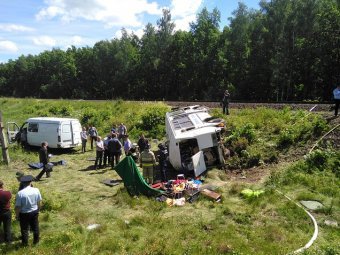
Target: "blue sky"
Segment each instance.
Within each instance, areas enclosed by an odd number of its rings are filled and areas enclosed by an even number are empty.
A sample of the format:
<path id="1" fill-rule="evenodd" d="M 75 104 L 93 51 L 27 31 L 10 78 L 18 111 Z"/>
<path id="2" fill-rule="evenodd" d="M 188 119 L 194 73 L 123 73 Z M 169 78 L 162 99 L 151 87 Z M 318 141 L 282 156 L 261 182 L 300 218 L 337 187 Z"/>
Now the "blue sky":
<path id="1" fill-rule="evenodd" d="M 0 0 L 0 62 L 5 63 L 10 59 L 15 60 L 21 55 L 36 55 L 43 51 L 58 48 L 65 50 L 72 45 L 79 47 L 88 46 L 92 47 L 98 41 L 120 37 L 121 28 L 126 28 L 128 32 L 133 32 L 140 37 L 146 24 L 150 22 L 155 25 L 157 20 L 161 17 L 163 7 L 171 10 L 172 19 L 176 25 L 177 30 L 188 30 L 190 22 L 195 21 L 196 15 L 204 6 L 210 11 L 216 6 L 221 13 L 221 28 L 228 24 L 228 17 L 232 16 L 232 11 L 238 7 L 238 0 L 125 0 L 121 1 L 117 0 Z M 244 0 L 243 2 L 250 8 L 258 9 L 258 0 Z"/>

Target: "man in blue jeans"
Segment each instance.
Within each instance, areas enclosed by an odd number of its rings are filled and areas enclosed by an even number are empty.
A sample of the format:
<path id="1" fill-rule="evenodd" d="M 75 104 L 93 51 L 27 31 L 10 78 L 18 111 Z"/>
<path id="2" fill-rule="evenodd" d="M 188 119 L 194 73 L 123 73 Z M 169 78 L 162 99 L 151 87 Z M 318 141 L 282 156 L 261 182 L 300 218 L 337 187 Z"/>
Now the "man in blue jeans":
<path id="1" fill-rule="evenodd" d="M 37 244 L 39 241 L 39 224 L 38 217 L 39 215 L 40 203 L 42 199 L 39 189 L 32 187 L 31 183 L 35 177 L 28 175 L 22 177 L 20 181 L 23 183 L 24 188 L 16 194 L 16 199 L 15 206 L 16 218 L 20 221 L 21 235 L 22 243 L 24 246 L 28 246 L 29 228 L 33 233 L 33 238 L 34 236 L 33 244 Z"/>
<path id="2" fill-rule="evenodd" d="M 11 217 L 10 202 L 12 195 L 10 191 L 7 191 L 3 190 L 4 183 L 0 179 L 0 225 L 1 223 L 3 224 L 4 236 L 4 240 L 7 244 L 11 242 Z"/>

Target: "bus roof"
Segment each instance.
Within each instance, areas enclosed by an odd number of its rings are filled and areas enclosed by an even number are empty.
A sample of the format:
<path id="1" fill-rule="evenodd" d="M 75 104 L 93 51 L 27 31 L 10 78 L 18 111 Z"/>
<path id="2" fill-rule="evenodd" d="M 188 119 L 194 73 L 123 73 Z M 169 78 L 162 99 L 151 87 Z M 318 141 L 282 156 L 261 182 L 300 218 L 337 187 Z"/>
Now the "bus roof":
<path id="1" fill-rule="evenodd" d="M 224 121 L 221 119 L 216 119 L 212 117 L 209 113 L 209 108 L 203 106 L 195 105 L 196 106 L 191 106 L 180 108 L 166 114 L 166 121 L 174 135 L 175 139 L 180 139 L 194 137 L 206 134 L 209 134 L 219 132 L 224 126 Z"/>

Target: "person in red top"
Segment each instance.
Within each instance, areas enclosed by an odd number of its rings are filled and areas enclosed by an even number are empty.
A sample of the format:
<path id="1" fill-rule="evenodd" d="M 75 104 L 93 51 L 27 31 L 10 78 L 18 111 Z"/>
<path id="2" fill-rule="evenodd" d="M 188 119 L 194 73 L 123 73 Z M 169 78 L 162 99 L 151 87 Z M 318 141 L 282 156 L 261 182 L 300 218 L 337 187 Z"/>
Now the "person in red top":
<path id="1" fill-rule="evenodd" d="M 0 225 L 1 223 L 3 224 L 4 234 L 4 240 L 7 244 L 11 242 L 11 218 L 10 201 L 12 196 L 11 192 L 7 191 L 4 191 L 3 188 L 4 184 L 2 180 L 0 180 Z"/>

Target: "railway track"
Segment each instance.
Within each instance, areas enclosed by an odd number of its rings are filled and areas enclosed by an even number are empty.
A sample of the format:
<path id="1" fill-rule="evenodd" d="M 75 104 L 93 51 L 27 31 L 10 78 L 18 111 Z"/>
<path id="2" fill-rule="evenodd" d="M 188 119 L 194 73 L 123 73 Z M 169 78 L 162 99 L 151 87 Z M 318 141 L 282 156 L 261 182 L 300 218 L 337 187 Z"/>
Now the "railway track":
<path id="1" fill-rule="evenodd" d="M 294 110 L 310 110 L 314 107 L 313 111 L 318 112 L 325 112 L 329 111 L 332 105 L 333 104 L 327 103 L 294 103 L 289 102 L 285 103 L 250 103 L 232 102 L 229 104 L 229 108 L 233 109 L 252 108 L 264 107 L 278 109 L 282 109 L 285 107 L 289 107 Z M 217 108 L 221 107 L 219 102 L 196 101 L 190 101 L 186 102 L 180 101 L 165 101 L 165 103 L 173 107 L 182 107 L 190 105 L 203 105 L 207 106 L 211 108 Z"/>

